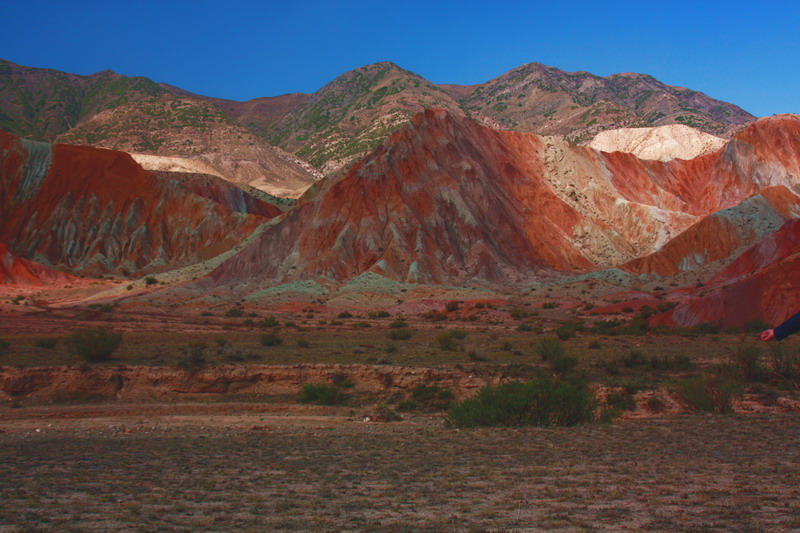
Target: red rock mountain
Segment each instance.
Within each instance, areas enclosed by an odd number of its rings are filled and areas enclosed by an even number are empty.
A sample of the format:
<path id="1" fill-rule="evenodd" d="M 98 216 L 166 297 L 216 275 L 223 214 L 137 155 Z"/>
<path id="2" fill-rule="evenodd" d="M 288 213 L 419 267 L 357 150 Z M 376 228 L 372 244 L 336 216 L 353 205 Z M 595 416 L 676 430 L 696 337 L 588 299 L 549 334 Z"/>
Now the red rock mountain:
<path id="1" fill-rule="evenodd" d="M 738 205 L 770 185 L 796 190 L 800 152 L 800 118 L 792 115 L 763 119 L 745 130 L 719 151 L 690 161 L 643 161 L 624 153 L 609 154 L 570 145 L 558 138 L 490 129 L 441 108 L 420 114 L 346 174 L 323 185 L 319 196 L 301 204 L 210 275 L 203 285 L 230 285 L 253 281 L 260 285 L 312 279 L 337 284 L 369 271 L 397 280 L 483 285 L 517 284 L 554 271 L 579 273 L 617 265 L 656 251 L 672 238 L 713 212 Z"/>
<path id="2" fill-rule="evenodd" d="M 48 268 L 44 266 L 18 257 L 9 251 L 3 243 L 0 243 L 0 284 L 31 285 L 37 286 L 46 284 L 69 281 L 75 278 L 74 277 L 64 273 Z"/>
<path id="3" fill-rule="evenodd" d="M 777 231 L 749 249 L 705 284 L 700 294 L 672 310 L 655 317 L 655 323 L 675 324 L 689 326 L 701 323 L 716 323 L 739 326 L 755 319 L 766 320 L 769 324 L 777 325 L 800 309 L 800 293 L 797 289 L 800 284 L 800 219 L 796 218 L 788 221 Z"/>
<path id="4" fill-rule="evenodd" d="M 206 259 L 225 251 L 240 242 L 265 220 L 280 213 L 276 207 L 248 195 L 224 182 L 210 178 L 205 184 L 185 177 L 177 180 L 145 171 L 126 153 L 94 148 L 30 142 L 0 131 L 0 239 L 15 256 L 79 274 L 99 274 L 109 272 L 136 274 L 146 271 L 157 271 Z"/>

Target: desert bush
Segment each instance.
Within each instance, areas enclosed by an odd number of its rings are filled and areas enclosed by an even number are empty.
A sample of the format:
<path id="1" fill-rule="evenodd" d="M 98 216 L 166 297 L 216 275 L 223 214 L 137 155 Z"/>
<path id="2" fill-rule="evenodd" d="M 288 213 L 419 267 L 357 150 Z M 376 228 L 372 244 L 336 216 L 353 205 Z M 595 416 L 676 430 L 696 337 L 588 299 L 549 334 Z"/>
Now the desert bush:
<path id="1" fill-rule="evenodd" d="M 721 328 L 720 324 L 715 322 L 707 322 L 705 323 L 701 323 L 694 326 L 690 329 L 698 334 L 703 335 L 715 335 L 719 333 Z"/>
<path id="2" fill-rule="evenodd" d="M 448 301 L 445 305 L 445 310 L 449 312 L 457 311 L 459 308 L 459 302 L 454 300 L 452 301 Z"/>
<path id="3" fill-rule="evenodd" d="M 349 312 L 345 311 L 338 313 L 338 318 L 351 318 L 354 316 Z"/>
<path id="4" fill-rule="evenodd" d="M 770 325 L 764 321 L 760 319 L 754 319 L 749 321 L 744 324 L 744 328 L 745 332 L 753 333 L 757 333 L 761 332 L 770 328 Z"/>
<path id="5" fill-rule="evenodd" d="M 545 361 L 552 361 L 564 355 L 566 350 L 562 343 L 557 338 L 546 338 L 538 342 L 535 347 L 536 353 Z"/>
<path id="6" fill-rule="evenodd" d="M 263 327 L 271 328 L 278 327 L 279 325 L 278 321 L 273 317 L 272 316 L 268 316 L 263 319 L 259 322 L 257 324 L 258 326 Z"/>
<path id="7" fill-rule="evenodd" d="M 636 409 L 636 404 L 633 393 L 623 388 L 608 391 L 606 399 L 606 404 L 613 409 L 618 409 L 621 411 L 631 411 Z"/>
<path id="8" fill-rule="evenodd" d="M 732 361 L 738 367 L 741 378 L 745 381 L 757 381 L 766 375 L 767 370 L 762 366 L 760 361 L 761 357 L 761 352 L 760 348 L 754 345 L 746 345 L 738 348 L 732 356 Z"/>
<path id="9" fill-rule="evenodd" d="M 277 336 L 276 332 L 271 332 L 269 333 L 265 333 L 260 336 L 260 341 L 262 345 L 267 346 L 277 346 L 283 343 L 283 339 Z"/>
<path id="10" fill-rule="evenodd" d="M 555 302 L 545 302 L 542 304 L 542 308 L 547 309 L 554 309 L 558 307 L 558 304 Z"/>
<path id="11" fill-rule="evenodd" d="M 305 384 L 302 388 L 299 400 L 303 403 L 311 403 L 319 405 L 341 405 L 345 404 L 348 398 L 346 394 L 334 385 L 330 384 Z"/>
<path id="12" fill-rule="evenodd" d="M 6 340 L 2 339 L 0 339 L 0 350 L 3 350 L 9 347 L 10 346 L 10 342 Z"/>
<path id="13" fill-rule="evenodd" d="M 647 362 L 646 356 L 639 351 L 633 350 L 625 354 L 621 357 L 621 361 L 624 366 L 628 368 L 633 368 L 637 366 L 644 366 Z"/>
<path id="14" fill-rule="evenodd" d="M 368 318 L 373 319 L 382 318 L 386 318 L 391 316 L 389 312 L 383 311 L 379 311 L 375 312 L 372 312 L 368 313 Z"/>
<path id="15" fill-rule="evenodd" d="M 406 340 L 410 339 L 413 335 L 412 330 L 406 329 L 396 329 L 389 332 L 389 338 L 392 340 Z"/>
<path id="16" fill-rule="evenodd" d="M 521 426 L 525 425 L 542 426 L 569 426 L 594 421 L 597 403 L 585 380 L 570 380 L 556 379 L 546 376 L 540 376 L 528 382 L 512 381 L 495 387 L 489 386 L 482 389 L 476 397 L 465 400 L 453 406 L 448 412 L 449 421 L 459 427 L 500 426 Z"/>
<path id="17" fill-rule="evenodd" d="M 447 314 L 437 311 L 432 311 L 421 314 L 422 318 L 434 322 L 447 320 Z"/>
<path id="18" fill-rule="evenodd" d="M 526 332 L 528 332 L 533 331 L 533 327 L 527 324 L 521 324 L 517 327 L 517 331 Z"/>
<path id="19" fill-rule="evenodd" d="M 529 312 L 523 309 L 516 307 L 514 307 L 509 310 L 509 315 L 512 319 L 519 320 L 526 318 L 530 316 Z"/>
<path id="20" fill-rule="evenodd" d="M 589 349 L 601 349 L 602 347 L 600 342 L 596 340 L 594 340 L 590 342 L 588 346 Z"/>
<path id="21" fill-rule="evenodd" d="M 85 360 L 90 362 L 94 362 L 108 360 L 120 345 L 122 340 L 122 335 L 104 327 L 96 327 L 77 330 L 71 333 L 67 339 L 70 349 Z"/>
<path id="22" fill-rule="evenodd" d="M 770 354 L 770 365 L 772 373 L 780 380 L 789 381 L 793 381 L 800 377 L 800 359 L 797 352 L 793 351 L 781 344 L 775 343 L 772 347 Z"/>
<path id="23" fill-rule="evenodd" d="M 655 314 L 656 310 L 652 307 L 648 305 L 644 305 L 638 310 L 637 315 L 638 316 L 644 319 L 648 318 Z"/>
<path id="24" fill-rule="evenodd" d="M 421 410 L 445 410 L 449 408 L 453 402 L 454 396 L 450 389 L 440 387 L 436 385 L 417 385 L 411 391 L 410 398 L 398 405 L 398 410 L 404 411 Z"/>
<path id="25" fill-rule="evenodd" d="M 300 338 L 299 340 L 298 338 L 296 342 L 299 348 L 306 348 L 310 347 L 310 343 L 311 342 L 306 339 Z"/>
<path id="26" fill-rule="evenodd" d="M 152 276 L 147 276 L 146 278 L 145 276 L 145 281 L 146 285 L 153 285 L 158 283 L 158 279 L 156 277 Z"/>
<path id="27" fill-rule="evenodd" d="M 197 371 L 207 364 L 206 355 L 205 357 L 206 344 L 202 342 L 192 342 L 181 348 L 182 358 L 178 361 L 177 366 L 183 370 L 192 371 Z"/>
<path id="28" fill-rule="evenodd" d="M 720 373 L 695 376 L 680 382 L 680 391 L 682 396 L 686 401 L 699 410 L 724 414 L 730 414 L 733 410 L 733 403 L 736 398 L 741 398 L 744 392 L 744 388 L 740 382 Z"/>
<path id="29" fill-rule="evenodd" d="M 226 317 L 241 317 L 244 315 L 244 311 L 241 308 L 235 307 L 228 309 L 225 314 Z"/>
<path id="30" fill-rule="evenodd" d="M 550 361 L 551 366 L 554 371 L 558 374 L 562 375 L 567 374 L 573 370 L 577 365 L 577 358 L 573 356 L 564 355 L 556 358 Z"/>
<path id="31" fill-rule="evenodd" d="M 54 337 L 47 337 L 45 338 L 41 338 L 36 340 L 34 344 L 36 347 L 46 349 L 51 349 L 55 347 L 58 341 L 58 339 Z"/>
<path id="32" fill-rule="evenodd" d="M 561 340 L 567 340 L 575 336 L 577 328 L 574 324 L 565 324 L 555 329 L 555 333 L 557 337 Z"/>
<path id="33" fill-rule="evenodd" d="M 457 330 L 452 330 L 437 336 L 436 341 L 440 348 L 447 351 L 455 351 L 459 349 L 461 345 L 456 341 L 459 337 L 455 334 Z"/>
<path id="34" fill-rule="evenodd" d="M 389 328 L 395 329 L 404 328 L 405 328 L 409 325 L 405 321 L 401 319 L 398 319 L 393 321 L 389 324 Z"/>

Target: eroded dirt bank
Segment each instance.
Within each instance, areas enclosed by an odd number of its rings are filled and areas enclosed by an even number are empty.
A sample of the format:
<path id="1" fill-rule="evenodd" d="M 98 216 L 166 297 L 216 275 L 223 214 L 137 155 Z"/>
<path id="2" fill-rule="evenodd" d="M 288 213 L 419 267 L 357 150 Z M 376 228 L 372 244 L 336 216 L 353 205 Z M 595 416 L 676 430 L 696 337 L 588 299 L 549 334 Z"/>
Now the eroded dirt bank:
<path id="1" fill-rule="evenodd" d="M 127 401 L 162 401 L 239 396 L 280 396 L 296 395 L 305 383 L 320 383 L 347 382 L 353 393 L 377 394 L 408 390 L 420 384 L 435 385 L 451 389 L 457 398 L 470 396 L 486 385 L 499 383 L 503 376 L 497 373 L 486 373 L 460 368 L 437 369 L 402 366 L 317 364 L 298 364 L 294 365 L 219 365 L 190 370 L 172 367 L 130 366 L 66 366 L 26 368 L 0 367 L 0 400 L 7 401 L 24 398 L 38 402 L 71 400 L 108 399 Z"/>

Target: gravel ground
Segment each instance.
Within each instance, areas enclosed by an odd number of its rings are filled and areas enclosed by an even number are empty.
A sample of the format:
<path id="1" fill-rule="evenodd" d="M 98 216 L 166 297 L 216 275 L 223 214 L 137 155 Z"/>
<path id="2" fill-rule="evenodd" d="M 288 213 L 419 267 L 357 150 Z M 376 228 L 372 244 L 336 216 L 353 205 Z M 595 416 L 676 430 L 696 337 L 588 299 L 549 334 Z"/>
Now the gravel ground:
<path id="1" fill-rule="evenodd" d="M 720 417 L 691 415 L 572 428 L 453 430 L 438 417 L 415 417 L 396 423 L 363 422 L 358 416 L 300 416 L 288 419 L 219 417 L 211 423 L 198 412 L 189 417 L 128 420 L 129 426 L 109 424 L 108 417 L 49 425 L 19 425 L 0 430 L 0 531 L 254 531 L 277 530 L 320 531 L 620 531 L 787 531 L 800 529 L 800 414 Z"/>

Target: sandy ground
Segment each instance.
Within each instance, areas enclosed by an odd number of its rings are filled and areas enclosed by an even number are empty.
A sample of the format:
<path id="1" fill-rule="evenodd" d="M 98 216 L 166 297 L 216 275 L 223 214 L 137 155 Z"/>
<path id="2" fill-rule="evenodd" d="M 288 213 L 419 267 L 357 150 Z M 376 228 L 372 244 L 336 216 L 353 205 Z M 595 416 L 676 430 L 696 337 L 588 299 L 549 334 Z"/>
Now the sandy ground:
<path id="1" fill-rule="evenodd" d="M 800 469 L 800 415 L 727 417 L 693 415 L 654 420 L 552 429 L 454 430 L 438 417 L 417 417 L 394 423 L 369 422 L 339 409 L 224 404 L 202 406 L 177 404 L 170 407 L 116 406 L 113 413 L 90 406 L 5 409 L 0 414 L 0 462 L 5 469 L 0 481 L 0 531 L 266 531 L 796 531 L 800 526 L 800 490 L 796 482 Z"/>

